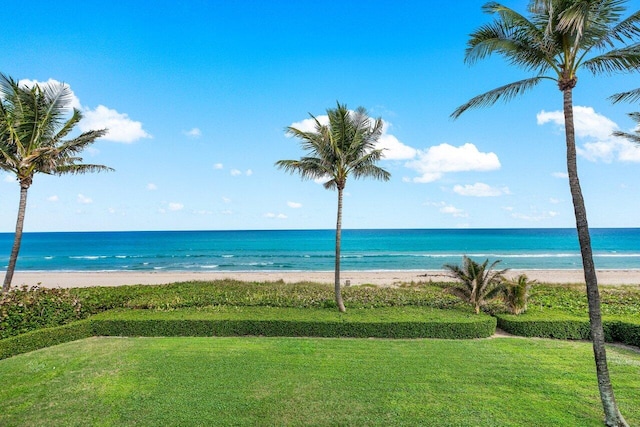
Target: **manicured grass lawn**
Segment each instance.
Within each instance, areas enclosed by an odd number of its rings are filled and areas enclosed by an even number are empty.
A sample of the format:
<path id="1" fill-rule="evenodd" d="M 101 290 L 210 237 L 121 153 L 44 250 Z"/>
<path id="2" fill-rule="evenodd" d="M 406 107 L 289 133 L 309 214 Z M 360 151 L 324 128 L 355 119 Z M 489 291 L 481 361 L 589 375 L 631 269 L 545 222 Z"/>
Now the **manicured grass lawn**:
<path id="1" fill-rule="evenodd" d="M 602 426 L 602 411 L 598 394 L 590 343 L 518 338 L 470 340 L 385 340 L 363 339 L 250 338 L 91 338 L 48 348 L 0 361 L 0 426 L 130 426 L 335 425 L 357 426 L 378 425 L 498 426 Z M 608 347 L 609 365 L 619 405 L 630 425 L 640 425 L 640 353 Z"/>

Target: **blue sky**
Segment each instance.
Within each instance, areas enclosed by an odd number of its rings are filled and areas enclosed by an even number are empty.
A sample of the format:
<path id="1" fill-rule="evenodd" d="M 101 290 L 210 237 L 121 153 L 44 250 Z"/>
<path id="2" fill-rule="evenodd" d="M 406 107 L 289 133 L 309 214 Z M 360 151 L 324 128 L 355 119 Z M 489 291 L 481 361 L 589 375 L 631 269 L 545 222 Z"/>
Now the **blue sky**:
<path id="1" fill-rule="evenodd" d="M 128 2 L 31 1 L 28 10 L 14 1 L 4 6 L 3 14 L 18 24 L 3 32 L 0 71 L 14 78 L 42 82 L 52 79 L 69 85 L 85 118 L 82 129 L 109 127 L 110 133 L 84 154 L 85 161 L 112 166 L 116 172 L 66 177 L 37 176 L 30 191 L 25 231 L 258 229 L 334 228 L 337 193 L 274 168 L 276 160 L 299 158 L 302 153 L 296 140 L 284 136 L 287 125 L 304 126 L 309 113 L 320 116 L 339 101 L 354 109 L 360 105 L 387 124 L 383 141 L 388 157 L 379 164 L 393 174 L 389 182 L 351 180 L 347 183 L 343 224 L 345 228 L 474 228 L 573 227 L 575 223 L 566 175 L 564 136 L 561 121 L 562 95 L 550 81 L 511 103 L 467 112 L 454 122 L 448 115 L 471 97 L 529 75 L 496 57 L 468 67 L 462 60 L 468 34 L 492 18 L 480 11 L 484 1 L 442 2 L 436 7 L 425 1 L 213 1 L 184 1 Z M 574 94 L 580 152 L 579 169 L 591 227 L 637 227 L 640 208 L 640 149 L 610 135 L 613 130 L 631 131 L 633 124 L 626 114 L 640 109 L 637 105 L 612 105 L 605 99 L 613 93 L 639 87 L 639 74 L 594 78 L 583 71 Z M 0 231 L 13 231 L 20 188 L 10 175 L 0 174 Z M 523 12 L 528 1 L 503 1 L 506 5 Z M 639 0 L 626 3 L 631 12 L 640 9 Z"/>

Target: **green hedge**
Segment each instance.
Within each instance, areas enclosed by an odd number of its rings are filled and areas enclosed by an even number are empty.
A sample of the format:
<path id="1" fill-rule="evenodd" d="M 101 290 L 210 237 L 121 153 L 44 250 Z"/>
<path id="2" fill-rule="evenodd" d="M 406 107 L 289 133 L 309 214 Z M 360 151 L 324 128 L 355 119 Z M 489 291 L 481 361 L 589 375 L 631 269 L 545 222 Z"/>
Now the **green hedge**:
<path id="1" fill-rule="evenodd" d="M 417 308 L 352 310 L 343 315 L 333 310 L 260 307 L 229 307 L 225 306 L 204 310 L 153 311 L 147 310 L 116 310 L 95 316 L 93 320 L 96 335 L 144 336 L 233 336 L 244 335 L 267 336 L 289 336 L 379 338 L 442 338 L 457 339 L 480 338 L 491 336 L 495 331 L 496 319 L 485 315 L 477 316 L 464 311 Z"/>
<path id="2" fill-rule="evenodd" d="M 640 347 L 640 319 L 635 321 L 621 320 L 605 320 L 605 325 L 610 324 L 613 332 L 613 341 L 635 346 Z"/>
<path id="3" fill-rule="evenodd" d="M 394 308 L 354 310 L 350 313 L 341 314 L 333 310 L 260 307 L 232 307 L 225 306 L 194 310 L 179 310 L 167 311 L 118 309 L 96 315 L 91 318 L 58 327 L 36 330 L 0 341 L 0 359 L 58 344 L 97 335 L 102 336 L 286 336 L 384 338 L 438 338 L 461 339 L 490 337 L 495 331 L 496 319 L 487 315 L 475 315 L 463 310 L 441 310 L 425 308 Z"/>
<path id="4" fill-rule="evenodd" d="M 546 311 L 540 312 L 528 313 L 518 316 L 503 314 L 497 315 L 497 327 L 509 333 L 520 336 L 565 339 L 590 340 L 590 326 L 588 318 L 568 315 L 560 312 Z M 608 342 L 619 342 L 640 347 L 640 322 L 634 321 L 627 318 L 603 318 L 604 339 Z"/>
<path id="5" fill-rule="evenodd" d="M 89 337 L 94 335 L 94 324 L 89 320 L 83 320 L 61 326 L 49 328 L 40 329 L 6 339 L 0 340 L 0 359 L 4 359 L 16 355 L 59 344 Z"/>

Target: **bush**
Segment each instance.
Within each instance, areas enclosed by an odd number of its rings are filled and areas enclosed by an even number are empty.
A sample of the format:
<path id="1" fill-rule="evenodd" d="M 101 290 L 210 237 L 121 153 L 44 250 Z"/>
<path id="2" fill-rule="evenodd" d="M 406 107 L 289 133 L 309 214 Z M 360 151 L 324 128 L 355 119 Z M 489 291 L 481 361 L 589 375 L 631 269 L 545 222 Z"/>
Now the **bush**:
<path id="1" fill-rule="evenodd" d="M 507 309 L 511 314 L 518 315 L 525 312 L 527 309 L 527 305 L 529 293 L 529 290 L 536 281 L 530 281 L 525 274 L 521 274 L 516 277 L 503 283 L 503 297 L 504 303 Z"/>
<path id="2" fill-rule="evenodd" d="M 606 320 L 604 324 L 610 324 L 613 335 L 613 340 L 619 342 L 629 345 L 640 347 L 640 321 L 636 319 L 635 321 L 623 320 Z"/>
<path id="3" fill-rule="evenodd" d="M 55 289 L 41 288 L 37 286 L 31 287 L 23 286 L 19 288 L 12 288 L 0 297 L 0 338 L 5 338 L 41 328 L 61 325 L 84 318 L 87 314 L 81 302 L 66 289 Z"/>
<path id="4" fill-rule="evenodd" d="M 517 315 L 503 314 L 497 315 L 497 326 L 504 331 L 514 335 L 530 337 L 552 338 L 563 339 L 584 340 L 590 337 L 589 320 L 559 313 L 552 314 L 545 312 L 545 316 L 535 315 Z"/>
<path id="5" fill-rule="evenodd" d="M 259 307 L 250 308 L 234 307 L 213 307 L 202 310 L 155 311 L 141 310 L 120 310 L 104 313 L 93 318 L 95 333 L 99 335 L 143 336 L 237 336 L 242 335 L 269 336 L 357 337 L 398 338 L 478 338 L 491 336 L 495 331 L 496 319 L 489 316 L 472 316 L 467 312 L 434 310 L 413 308 L 401 309 L 367 309 L 355 310 L 342 314 L 331 310 Z"/>
<path id="6" fill-rule="evenodd" d="M 507 332 L 518 336 L 549 338 L 586 340 L 591 340 L 589 318 L 572 316 L 558 311 L 544 311 L 517 316 L 505 314 L 497 315 L 497 326 Z M 611 317 L 602 319 L 606 342 L 619 342 L 640 347 L 640 322 L 626 317 Z"/>
<path id="7" fill-rule="evenodd" d="M 89 337 L 94 335 L 93 326 L 90 320 L 84 320 L 57 327 L 41 329 L 5 339 L 0 341 L 0 359 L 4 359 L 16 355 L 59 344 Z"/>

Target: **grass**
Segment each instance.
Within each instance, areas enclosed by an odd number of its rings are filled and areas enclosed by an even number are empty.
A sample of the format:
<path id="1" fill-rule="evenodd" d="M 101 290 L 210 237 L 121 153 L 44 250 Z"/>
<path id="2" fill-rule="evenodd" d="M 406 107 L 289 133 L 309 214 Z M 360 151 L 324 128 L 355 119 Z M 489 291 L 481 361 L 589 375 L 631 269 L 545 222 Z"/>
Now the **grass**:
<path id="1" fill-rule="evenodd" d="M 588 343 L 538 339 L 508 338 L 466 341 L 450 340 L 389 340 L 278 338 L 89 338 L 17 356 L 0 362 L 0 426 L 113 426 L 306 425 L 374 426 L 378 425 L 499 426 L 602 426 L 602 414 L 593 367 L 592 351 Z M 609 347 L 609 364 L 619 406 L 630 425 L 640 425 L 640 353 Z"/>

